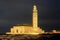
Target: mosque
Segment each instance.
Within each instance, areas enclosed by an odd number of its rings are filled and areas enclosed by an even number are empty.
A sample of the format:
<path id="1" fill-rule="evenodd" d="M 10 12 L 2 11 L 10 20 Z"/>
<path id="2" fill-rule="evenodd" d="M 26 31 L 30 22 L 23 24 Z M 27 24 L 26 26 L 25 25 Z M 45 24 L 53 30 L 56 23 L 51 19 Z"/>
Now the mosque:
<path id="1" fill-rule="evenodd" d="M 40 34 L 44 33 L 44 29 L 43 31 L 39 26 L 38 28 L 38 13 L 37 6 L 35 5 L 33 5 L 33 9 L 32 18 L 32 26 L 28 25 L 17 25 L 13 26 L 10 30 L 10 32 L 6 32 L 6 34 Z"/>

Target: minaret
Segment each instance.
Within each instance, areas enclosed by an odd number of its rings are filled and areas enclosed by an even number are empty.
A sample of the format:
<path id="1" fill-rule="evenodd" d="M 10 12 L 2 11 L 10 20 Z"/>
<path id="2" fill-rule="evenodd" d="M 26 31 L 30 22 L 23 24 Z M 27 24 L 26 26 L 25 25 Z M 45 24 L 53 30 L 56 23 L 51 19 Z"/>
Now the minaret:
<path id="1" fill-rule="evenodd" d="M 38 26 L 38 17 L 37 8 L 35 4 L 33 7 L 33 26 L 34 30 L 36 30 Z"/>

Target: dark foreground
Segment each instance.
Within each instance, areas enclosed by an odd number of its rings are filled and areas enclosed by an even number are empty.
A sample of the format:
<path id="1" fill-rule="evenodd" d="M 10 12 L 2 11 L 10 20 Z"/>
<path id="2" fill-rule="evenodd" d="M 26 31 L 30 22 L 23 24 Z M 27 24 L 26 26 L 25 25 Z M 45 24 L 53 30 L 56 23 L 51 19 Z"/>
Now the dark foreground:
<path id="1" fill-rule="evenodd" d="M 24 34 L 20 35 L 2 35 L 1 33 L 0 38 L 0 40 L 60 40 L 60 34 L 48 34 L 36 35 L 22 35 Z"/>

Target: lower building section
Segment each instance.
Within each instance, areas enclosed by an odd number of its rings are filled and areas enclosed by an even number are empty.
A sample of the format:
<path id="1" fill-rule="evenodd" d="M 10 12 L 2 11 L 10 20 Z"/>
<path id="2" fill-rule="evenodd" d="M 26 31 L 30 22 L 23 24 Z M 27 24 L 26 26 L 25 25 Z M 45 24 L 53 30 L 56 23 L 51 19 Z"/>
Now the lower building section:
<path id="1" fill-rule="evenodd" d="M 6 33 L 7 34 L 40 34 L 44 33 L 44 30 L 43 30 L 38 27 L 37 26 L 36 31 L 33 27 L 29 26 L 15 26 L 9 30 L 11 31 Z"/>

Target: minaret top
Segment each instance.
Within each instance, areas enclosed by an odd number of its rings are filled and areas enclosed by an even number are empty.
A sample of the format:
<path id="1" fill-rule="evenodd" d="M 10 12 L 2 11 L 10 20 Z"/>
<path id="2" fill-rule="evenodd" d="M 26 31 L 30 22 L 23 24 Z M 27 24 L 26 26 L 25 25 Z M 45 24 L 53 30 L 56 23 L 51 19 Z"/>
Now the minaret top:
<path id="1" fill-rule="evenodd" d="M 37 8 L 35 4 L 33 7 L 33 10 L 36 10 Z"/>

